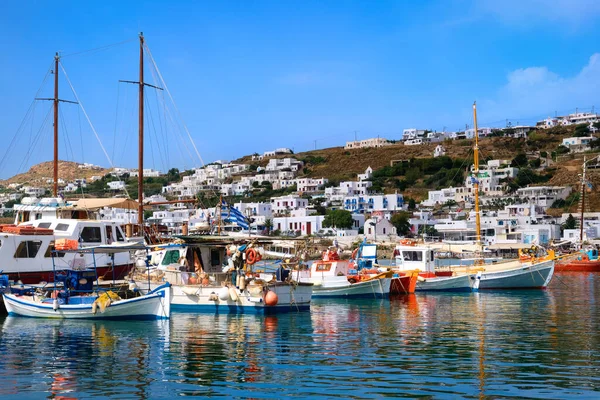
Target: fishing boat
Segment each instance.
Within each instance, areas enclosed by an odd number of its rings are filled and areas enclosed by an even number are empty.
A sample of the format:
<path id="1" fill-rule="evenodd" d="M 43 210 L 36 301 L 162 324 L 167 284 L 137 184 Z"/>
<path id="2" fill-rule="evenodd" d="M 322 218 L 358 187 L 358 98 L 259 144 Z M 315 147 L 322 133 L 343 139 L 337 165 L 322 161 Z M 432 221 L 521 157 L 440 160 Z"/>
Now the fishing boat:
<path id="1" fill-rule="evenodd" d="M 585 209 L 586 203 L 586 188 L 591 188 L 591 184 L 587 179 L 587 163 L 598 160 L 598 157 L 588 160 L 584 157 L 582 169 L 582 175 L 579 207 L 580 211 L 579 244 L 580 250 L 563 258 L 555 264 L 555 272 L 600 272 L 600 259 L 598 259 L 598 252 L 597 248 L 589 246 L 585 247 L 584 244 Z"/>
<path id="2" fill-rule="evenodd" d="M 132 277 L 142 292 L 152 290 L 166 282 L 172 284 L 171 307 L 175 311 L 210 313 L 268 314 L 309 310 L 314 286 L 310 283 L 298 282 L 290 277 L 294 272 L 280 266 L 271 268 L 267 264 L 259 265 L 262 256 L 261 249 L 256 242 L 249 242 L 229 237 L 189 237 L 177 243 L 154 246 L 150 255 L 150 286 L 144 285 L 145 275 L 143 268 Z"/>
<path id="3" fill-rule="evenodd" d="M 436 271 L 435 266 L 434 249 L 426 246 L 419 246 L 415 241 L 404 239 L 395 248 L 393 253 L 395 264 L 393 270 L 402 273 L 408 273 L 412 271 L 418 271 L 418 278 L 416 284 L 416 291 L 441 291 L 464 292 L 476 291 L 479 287 L 481 275 L 481 271 L 478 269 L 469 270 L 464 273 L 445 272 Z"/>
<path id="4" fill-rule="evenodd" d="M 376 275 L 389 269 L 387 268 L 381 268 L 377 261 L 377 244 L 371 244 L 361 243 L 359 247 L 354 250 L 351 257 L 350 271 L 355 269 L 371 276 Z M 415 292 L 418 276 L 418 270 L 412 270 L 404 271 L 394 270 L 390 286 L 390 295 L 409 294 Z"/>
<path id="5" fill-rule="evenodd" d="M 166 283 L 150 291 L 146 294 L 129 298 L 122 298 L 110 287 L 99 287 L 97 271 L 94 264 L 93 268 L 86 266 L 60 271 L 54 270 L 55 276 L 51 285 L 33 286 L 18 285 L 10 287 L 9 292 L 3 294 L 4 304 L 9 315 L 40 318 L 65 319 L 165 319 L 170 317 L 170 284 Z M 76 250 L 77 253 L 85 252 L 90 253 L 94 258 L 96 254 L 106 254 L 111 255 L 121 252 L 127 252 L 144 249 L 142 245 L 126 245 L 122 246 L 100 246 Z"/>
<path id="6" fill-rule="evenodd" d="M 393 273 L 388 271 L 382 272 L 370 269 L 363 269 L 348 260 L 341 260 L 335 247 L 331 247 L 323 253 L 322 259 L 312 263 L 310 270 L 299 271 L 296 277 L 300 283 L 309 283 L 314 284 L 313 295 L 314 298 L 334 297 L 349 298 L 358 298 L 362 297 L 371 298 L 380 298 L 389 297 L 392 278 Z"/>

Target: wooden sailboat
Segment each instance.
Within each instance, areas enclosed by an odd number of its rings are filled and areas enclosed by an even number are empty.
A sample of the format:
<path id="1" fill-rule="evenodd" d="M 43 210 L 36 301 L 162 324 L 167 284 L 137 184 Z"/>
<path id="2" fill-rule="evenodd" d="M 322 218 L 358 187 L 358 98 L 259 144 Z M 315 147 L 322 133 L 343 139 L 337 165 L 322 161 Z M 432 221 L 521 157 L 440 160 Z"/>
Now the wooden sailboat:
<path id="1" fill-rule="evenodd" d="M 492 289 L 537 288 L 543 288 L 547 287 L 553 277 L 555 256 L 553 250 L 548 250 L 548 254 L 538 256 L 534 254 L 527 260 L 510 261 L 492 264 L 486 264 L 478 263 L 482 271 L 479 286 L 479 290 Z M 473 179 L 475 195 L 476 242 L 481 255 L 483 252 L 483 244 L 481 240 L 480 206 L 479 203 L 479 158 L 478 133 L 476 103 L 473 103 L 473 112 L 475 136 L 474 153 L 474 175 Z"/>
<path id="2" fill-rule="evenodd" d="M 580 211 L 580 235 L 579 239 L 580 247 L 580 251 L 573 254 L 557 262 L 556 267 L 555 266 L 556 272 L 600 272 L 600 260 L 598 256 L 598 250 L 594 247 L 585 248 L 584 243 L 584 220 L 586 193 L 586 187 L 588 183 L 586 180 L 587 168 L 587 161 L 585 157 L 582 168 L 582 173 L 581 190 L 580 194 L 581 198 Z"/>

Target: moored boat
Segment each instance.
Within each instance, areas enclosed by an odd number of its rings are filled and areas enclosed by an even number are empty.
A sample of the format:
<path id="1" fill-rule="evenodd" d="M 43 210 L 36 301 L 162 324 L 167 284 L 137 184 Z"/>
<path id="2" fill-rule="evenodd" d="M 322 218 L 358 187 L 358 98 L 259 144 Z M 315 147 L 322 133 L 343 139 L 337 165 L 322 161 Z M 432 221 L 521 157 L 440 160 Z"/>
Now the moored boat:
<path id="1" fill-rule="evenodd" d="M 347 260 L 341 260 L 335 248 L 334 247 L 324 252 L 322 260 L 314 261 L 311 266 L 309 271 L 299 271 L 297 279 L 301 283 L 314 283 L 313 298 L 333 297 L 350 298 L 358 298 L 362 297 L 371 298 L 380 298 L 389 296 L 393 272 L 380 272 L 376 270 L 363 269 Z"/>
<path id="2" fill-rule="evenodd" d="M 9 288 L 8 292 L 3 294 L 4 304 L 9 315 L 40 318 L 69 319 L 161 319 L 170 317 L 170 285 L 166 283 L 144 295 L 123 299 L 115 291 L 105 288 L 93 287 L 97 277 L 97 270 L 92 268 L 67 269 L 64 274 L 55 272 L 54 284 L 27 288 L 23 285 Z M 83 250 L 77 250 L 90 252 L 94 256 L 98 254 L 111 254 L 133 250 L 139 250 L 139 246 L 99 246 Z"/>
<path id="3" fill-rule="evenodd" d="M 309 310 L 314 285 L 309 283 L 297 282 L 290 277 L 293 272 L 280 266 L 271 272 L 256 265 L 261 257 L 257 246 L 250 244 L 233 245 L 234 238 L 199 238 L 191 242 L 155 246 L 150 256 L 151 271 L 149 286 L 144 283 L 146 271 L 142 270 L 133 275 L 140 291 L 146 292 L 168 282 L 172 285 L 171 298 L 171 306 L 174 311 L 206 313 L 249 313 L 268 314 Z"/>
<path id="4" fill-rule="evenodd" d="M 598 250 L 594 249 L 587 249 L 566 257 L 557 262 L 555 266 L 555 272 L 600 272 L 600 260 L 598 257 Z"/>

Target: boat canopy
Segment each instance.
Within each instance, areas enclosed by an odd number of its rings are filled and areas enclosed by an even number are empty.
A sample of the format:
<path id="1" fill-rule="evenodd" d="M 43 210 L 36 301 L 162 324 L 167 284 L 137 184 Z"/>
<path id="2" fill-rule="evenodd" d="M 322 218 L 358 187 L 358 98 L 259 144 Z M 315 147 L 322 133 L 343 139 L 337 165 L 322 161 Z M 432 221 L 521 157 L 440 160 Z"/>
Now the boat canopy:
<path id="1" fill-rule="evenodd" d="M 93 198 L 91 199 L 81 199 L 76 202 L 70 207 L 64 207 L 67 208 L 89 210 L 93 211 L 101 209 L 105 207 L 109 207 L 125 209 L 138 209 L 138 202 L 134 200 L 130 199 L 122 198 Z"/>

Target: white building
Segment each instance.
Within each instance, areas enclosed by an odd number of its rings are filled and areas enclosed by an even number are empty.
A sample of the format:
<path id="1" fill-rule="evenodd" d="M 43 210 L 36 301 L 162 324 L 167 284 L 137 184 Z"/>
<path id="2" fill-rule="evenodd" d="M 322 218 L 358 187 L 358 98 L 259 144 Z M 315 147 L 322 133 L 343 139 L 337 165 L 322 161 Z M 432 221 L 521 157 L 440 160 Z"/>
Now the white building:
<path id="1" fill-rule="evenodd" d="M 451 187 L 450 188 L 446 188 L 439 190 L 428 191 L 428 199 L 422 201 L 421 204 L 426 207 L 432 207 L 436 205 L 442 205 L 450 201 L 457 201 L 456 196 L 457 188 Z"/>
<path id="2" fill-rule="evenodd" d="M 386 138 L 373 138 L 357 141 L 346 142 L 345 149 L 368 148 L 376 148 L 391 145 L 391 144 Z"/>
<path id="3" fill-rule="evenodd" d="M 156 170 L 143 168 L 143 175 L 145 178 L 150 177 L 157 177 L 161 176 L 161 172 Z M 133 169 L 130 173 L 130 177 L 138 177 L 139 174 L 137 169 Z"/>
<path id="4" fill-rule="evenodd" d="M 443 156 L 446 154 L 446 149 L 440 144 L 438 144 L 435 149 L 433 155 L 434 157 L 438 157 Z"/>
<path id="5" fill-rule="evenodd" d="M 303 162 L 295 159 L 296 158 L 283 158 L 281 159 L 270 159 L 266 167 L 266 171 L 278 171 L 286 169 L 290 171 L 295 172 L 299 171 L 303 166 Z"/>
<path id="6" fill-rule="evenodd" d="M 293 154 L 293 152 L 291 149 L 287 148 L 279 148 L 272 151 L 268 151 L 264 153 L 264 157 L 270 157 L 278 155 L 287 154 Z"/>
<path id="7" fill-rule="evenodd" d="M 474 197 L 474 188 L 475 180 L 479 181 L 479 189 L 483 196 L 493 197 L 496 196 L 503 196 L 505 185 L 501 183 L 501 180 L 509 178 L 515 178 L 519 172 L 518 168 L 510 167 L 501 168 L 496 166 L 499 160 L 491 160 L 486 167 L 480 168 L 477 178 L 474 175 L 474 166 L 471 166 L 471 174 L 466 177 L 465 184 L 468 193 L 472 193 Z"/>
<path id="8" fill-rule="evenodd" d="M 478 136 L 481 137 L 485 137 L 490 135 L 493 133 L 493 129 L 489 127 L 478 127 Z M 475 129 L 473 128 L 468 128 L 470 129 L 466 129 L 464 133 L 466 138 L 469 139 L 473 139 L 475 134 Z"/>
<path id="9" fill-rule="evenodd" d="M 390 237 L 398 235 L 396 229 L 387 219 L 375 217 L 376 218 L 371 218 L 365 221 L 364 228 L 364 234 L 368 240 L 382 241 L 384 240 L 388 241 L 392 238 Z"/>
<path id="10" fill-rule="evenodd" d="M 286 214 L 294 210 L 308 207 L 308 200 L 296 195 L 286 195 L 288 196 L 273 197 L 271 200 L 272 211 L 274 215 L 282 214 Z"/>
<path id="11" fill-rule="evenodd" d="M 358 174 L 358 176 L 357 176 L 359 181 L 365 181 L 371 178 L 372 176 L 373 170 L 369 165 L 363 174 Z"/>
<path id="12" fill-rule="evenodd" d="M 590 144 L 595 138 L 591 136 L 587 136 L 585 137 L 577 137 L 563 138 L 562 145 L 570 149 L 570 151 L 575 153 L 580 152 L 584 152 L 590 150 Z"/>
<path id="13" fill-rule="evenodd" d="M 395 193 L 397 194 L 379 195 L 346 196 L 343 201 L 343 208 L 348 211 L 355 213 L 387 212 L 386 211 L 392 212 L 395 211 L 402 210 L 404 203 L 402 194 Z"/>
<path id="14" fill-rule="evenodd" d="M 404 141 L 414 139 L 423 138 L 425 135 L 425 130 L 421 130 L 414 128 L 403 129 L 402 140 Z"/>
<path id="15" fill-rule="evenodd" d="M 328 179 L 324 178 L 317 179 L 309 178 L 303 178 L 295 180 L 297 187 L 297 192 L 302 193 L 313 193 L 323 189 L 326 183 L 328 183 Z"/>
<path id="16" fill-rule="evenodd" d="M 568 197 L 572 190 L 572 187 L 550 186 L 529 186 L 527 187 L 517 189 L 516 193 L 518 197 L 525 199 L 529 199 L 529 201 L 545 209 L 549 207 L 557 200 L 564 200 Z"/>
<path id="17" fill-rule="evenodd" d="M 126 185 L 124 181 L 111 181 L 113 182 L 108 182 L 107 184 L 110 190 L 116 190 L 114 191 L 124 190 Z"/>
<path id="18" fill-rule="evenodd" d="M 46 192 L 46 188 L 27 186 L 23 186 L 25 187 L 21 187 L 20 191 L 23 192 L 26 196 L 39 197 L 43 196 Z"/>

